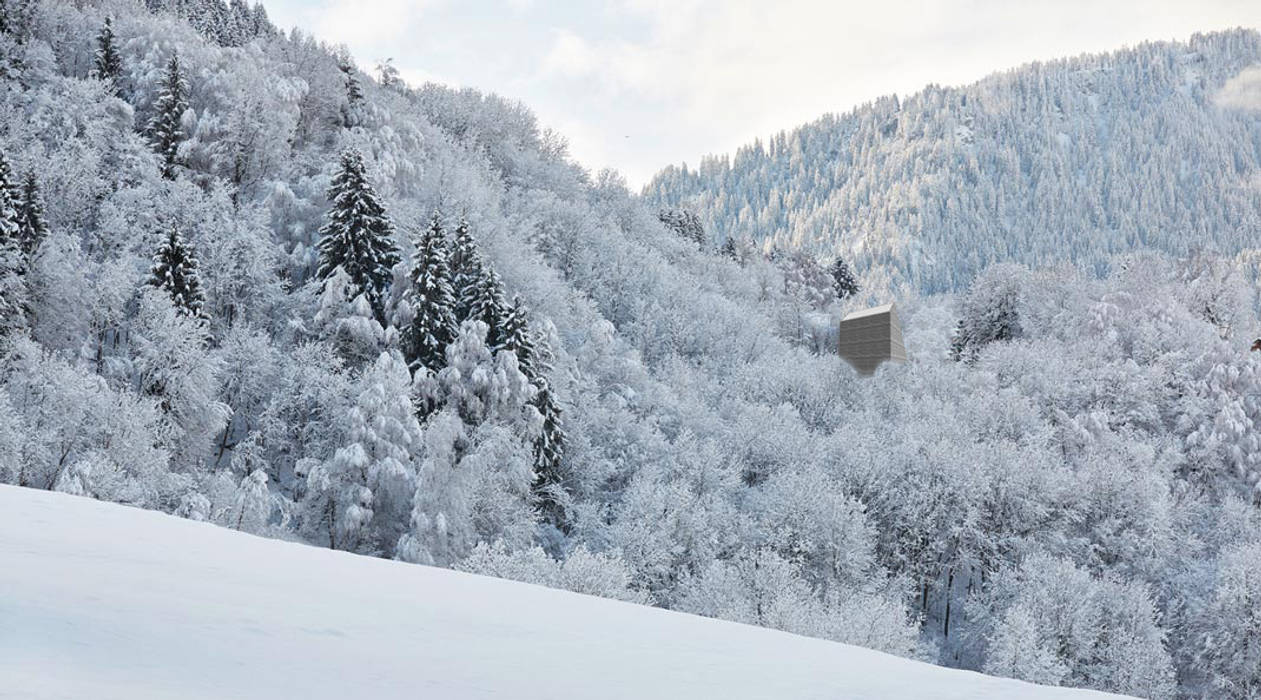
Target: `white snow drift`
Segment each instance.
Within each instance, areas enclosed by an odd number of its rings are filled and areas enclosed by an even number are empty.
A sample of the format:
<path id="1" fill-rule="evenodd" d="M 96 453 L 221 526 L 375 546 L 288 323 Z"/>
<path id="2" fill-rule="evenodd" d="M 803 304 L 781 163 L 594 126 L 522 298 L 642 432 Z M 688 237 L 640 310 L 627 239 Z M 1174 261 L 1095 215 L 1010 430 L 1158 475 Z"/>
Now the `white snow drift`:
<path id="1" fill-rule="evenodd" d="M 851 646 L 506 581 L 268 540 L 160 514 L 53 493 L 0 486 L 0 696 L 7 698 L 305 698 L 596 698 L 1060 698 L 1117 697 L 1095 692 L 1044 687 L 918 663 Z"/>

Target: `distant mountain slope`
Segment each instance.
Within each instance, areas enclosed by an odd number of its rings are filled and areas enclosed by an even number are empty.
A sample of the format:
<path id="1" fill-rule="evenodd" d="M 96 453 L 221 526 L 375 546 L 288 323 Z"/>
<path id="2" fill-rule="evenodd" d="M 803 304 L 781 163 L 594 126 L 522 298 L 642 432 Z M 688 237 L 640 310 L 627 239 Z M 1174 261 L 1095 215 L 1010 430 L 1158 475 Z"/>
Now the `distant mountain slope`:
<path id="1" fill-rule="evenodd" d="M 517 583 L 266 540 L 168 516 L 59 494 L 2 486 L 0 496 L 0 670 L 4 697 L 15 698 L 328 698 L 756 698 L 1028 698 L 1032 700 L 1121 697 L 1091 691 L 1051 688 L 926 665 L 855 647 Z"/>
<path id="2" fill-rule="evenodd" d="M 1261 59 L 1261 36 L 1250 29 L 1194 36 L 1189 43 L 1149 43 L 1113 53 L 1031 64 L 961 88 L 930 87 L 900 102 L 895 95 L 742 148 L 734 157 L 707 158 L 698 169 L 667 167 L 644 190 L 654 204 L 688 206 L 699 212 L 717 243 L 729 236 L 753 238 L 767 246 L 802 248 L 820 255 L 847 255 L 871 278 L 905 282 L 924 292 L 959 288 L 991 262 L 1010 260 L 1036 265 L 1064 260 L 1099 265 L 1108 254 L 1143 245 L 1178 254 L 1200 245 L 1230 254 L 1259 242 L 1261 123 L 1253 113 L 1216 107 L 1214 96 L 1227 81 Z"/>

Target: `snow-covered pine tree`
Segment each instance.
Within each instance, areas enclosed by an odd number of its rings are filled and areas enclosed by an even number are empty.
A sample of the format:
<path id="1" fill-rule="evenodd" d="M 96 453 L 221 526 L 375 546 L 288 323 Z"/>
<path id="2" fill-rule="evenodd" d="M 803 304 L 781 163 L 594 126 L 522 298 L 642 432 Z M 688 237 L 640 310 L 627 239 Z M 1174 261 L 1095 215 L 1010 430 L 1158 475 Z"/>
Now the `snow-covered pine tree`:
<path id="1" fill-rule="evenodd" d="M 357 288 L 352 296 L 362 293 L 369 302 L 378 320 L 384 322 L 384 303 L 392 277 L 391 268 L 399 262 L 399 255 L 393 239 L 394 227 L 367 178 L 363 157 L 358 151 L 348 150 L 342 154 L 340 168 L 331 183 L 327 195 L 332 204 L 327 216 L 327 223 L 320 229 L 321 237 L 317 245 L 320 255 L 317 273 L 321 279 L 327 279 L 340 266 Z"/>
<path id="2" fill-rule="evenodd" d="M 530 329 L 528 319 L 528 309 L 519 295 L 514 295 L 512 302 L 507 308 L 504 321 L 500 348 L 515 353 L 521 371 L 533 382 L 538 376 L 537 365 L 537 350 Z"/>
<path id="3" fill-rule="evenodd" d="M 503 287 L 500 277 L 493 269 L 487 266 L 486 271 L 476 288 L 476 292 L 470 311 L 470 319 L 482 321 L 488 328 L 486 343 L 493 353 L 503 348 L 506 314 L 506 306 Z"/>
<path id="4" fill-rule="evenodd" d="M 439 213 L 434 211 L 429 227 L 420 235 L 406 299 L 413 311 L 412 321 L 401 331 L 401 349 L 410 369 L 415 372 L 422 368 L 434 374 L 446 366 L 445 350 L 455 337 L 457 328 L 454 310 L 455 301 L 452 289 L 446 238 Z"/>
<path id="5" fill-rule="evenodd" d="M 837 298 L 845 299 L 856 294 L 860 291 L 860 286 L 855 278 L 851 269 L 844 259 L 838 257 L 829 269 L 832 277 Z"/>
<path id="6" fill-rule="evenodd" d="M 204 318 L 203 308 L 205 300 L 198 272 L 198 262 L 176 228 L 172 227 L 167 237 L 154 256 L 148 284 L 168 292 L 179 312 L 192 318 Z"/>
<path id="7" fill-rule="evenodd" d="M 659 220 L 678 235 L 694 242 L 699 246 L 705 246 L 705 235 L 704 228 L 697 214 L 687 209 L 679 208 L 665 208 L 658 212 Z"/>
<path id="8" fill-rule="evenodd" d="M 111 18 L 107 17 L 96 39 L 95 65 L 94 72 L 97 79 L 110 83 L 111 89 L 114 94 L 119 94 L 119 88 L 118 81 L 122 73 L 122 61 L 115 44 L 115 36 L 113 32 Z"/>
<path id="9" fill-rule="evenodd" d="M 338 67 L 342 74 L 345 87 L 347 103 L 342 108 L 342 119 L 344 128 L 350 128 L 358 124 L 360 120 L 360 109 L 363 98 L 363 93 L 356 74 L 356 69 L 349 56 L 338 56 Z"/>
<path id="10" fill-rule="evenodd" d="M 26 316 L 29 300 L 29 292 L 25 281 L 26 261 L 22 251 L 20 235 L 18 192 L 13 179 L 12 171 L 5 157 L 0 156 L 0 339 L 8 338 L 17 330 L 26 326 Z"/>
<path id="11" fill-rule="evenodd" d="M 179 162 L 179 146 L 184 137 L 181 124 L 182 116 L 188 108 L 188 85 L 183 75 L 178 56 L 173 54 L 168 62 L 166 70 L 155 105 L 155 113 L 148 125 L 148 131 L 151 147 L 162 158 L 161 173 L 164 178 L 174 180 Z"/>
<path id="12" fill-rule="evenodd" d="M 21 248 L 27 260 L 33 257 L 39 246 L 47 235 L 47 227 L 45 209 L 40 187 L 34 171 L 28 171 L 21 188 L 20 197 L 17 202 L 18 240 Z"/>
<path id="13" fill-rule="evenodd" d="M 450 260 L 450 267 L 452 274 L 452 285 L 455 296 L 455 313 L 457 322 L 461 323 L 472 318 L 472 309 L 477 297 L 480 283 L 485 274 L 484 265 L 475 241 L 471 234 L 467 220 L 462 218 L 457 225 Z"/>
<path id="14" fill-rule="evenodd" d="M 565 508 L 568 498 L 564 488 L 564 468 L 563 461 L 567 442 L 562 422 L 562 413 L 547 377 L 541 375 L 533 381 L 537 389 L 533 404 L 543 418 L 542 430 L 534 441 L 534 463 L 535 479 L 532 486 L 537 500 L 537 506 L 544 518 L 562 530 L 567 528 L 569 522 Z"/>
<path id="15" fill-rule="evenodd" d="M 389 89 L 398 89 L 403 85 L 398 68 L 393 64 L 393 58 L 388 58 L 377 63 L 377 69 L 379 77 L 379 81 L 382 86 Z"/>

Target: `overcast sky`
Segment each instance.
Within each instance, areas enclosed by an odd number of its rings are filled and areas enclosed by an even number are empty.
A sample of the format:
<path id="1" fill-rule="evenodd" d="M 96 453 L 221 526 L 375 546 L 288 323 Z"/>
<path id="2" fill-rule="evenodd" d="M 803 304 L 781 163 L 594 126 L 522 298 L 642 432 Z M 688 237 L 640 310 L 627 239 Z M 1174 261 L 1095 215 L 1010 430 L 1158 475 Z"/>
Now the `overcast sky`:
<path id="1" fill-rule="evenodd" d="M 577 160 L 590 168 L 615 167 L 636 188 L 670 162 L 696 164 L 703 154 L 729 152 L 744 143 L 893 92 L 906 95 L 930 83 L 956 86 L 1029 61 L 1117 48 L 1149 39 L 1187 39 L 1193 32 L 1240 26 L 1261 27 L 1261 0 L 1049 0 L 867 0 L 863 2 L 790 0 L 381 0 L 265 0 L 271 18 L 281 27 L 299 26 L 326 41 L 345 44 L 365 69 L 390 56 L 410 83 L 432 81 L 479 88 L 524 101 L 545 125 L 564 134 Z"/>

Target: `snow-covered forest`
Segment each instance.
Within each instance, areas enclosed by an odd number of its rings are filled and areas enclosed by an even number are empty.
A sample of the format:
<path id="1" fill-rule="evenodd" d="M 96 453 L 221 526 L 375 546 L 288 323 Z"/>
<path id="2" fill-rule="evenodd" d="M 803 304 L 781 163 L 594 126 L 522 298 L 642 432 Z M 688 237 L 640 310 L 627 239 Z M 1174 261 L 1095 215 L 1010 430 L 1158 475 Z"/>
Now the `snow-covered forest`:
<path id="1" fill-rule="evenodd" d="M 1261 59 L 1261 34 L 1243 29 L 1191 37 L 1190 43 L 1153 42 L 1110 53 L 1027 65 L 960 88 L 929 87 L 911 96 L 892 96 L 746 146 L 732 156 L 708 157 L 696 167 L 667 167 L 645 189 L 646 196 L 662 206 L 685 206 L 696 212 L 719 246 L 729 237 L 771 250 L 776 247 L 851 259 L 883 288 L 929 292 L 959 290 L 991 263 L 1009 261 L 1038 266 L 1068 261 L 1106 271 L 1112 255 L 1143 246 L 1182 256 L 1203 249 L 1231 255 L 1256 246 L 1261 230 L 1261 184 L 1255 176 L 1261 166 L 1261 91 L 1255 87 Z"/>
<path id="2" fill-rule="evenodd" d="M 154 509 L 249 532 L 369 555 L 483 573 L 816 636 L 1003 676 L 1152 697 L 1257 698 L 1261 688 L 1261 353 L 1248 352 L 1258 330 L 1250 237 L 1256 234 L 1256 122 L 1234 113 L 1191 111 L 1258 56 L 1261 37 L 1240 31 L 1064 65 L 1115 65 L 1086 79 L 1096 95 L 1129 100 L 1125 139 L 1158 161 L 1110 167 L 1083 137 L 1061 140 L 1074 162 L 1082 192 L 1108 181 L 1125 226 L 1080 229 L 1075 194 L 983 199 L 981 187 L 1046 156 L 1042 147 L 996 149 L 966 168 L 901 150 L 895 189 L 938 207 L 967 193 L 971 238 L 936 228 L 956 252 L 905 235 L 896 246 L 921 246 L 931 267 L 846 245 L 850 265 L 828 266 L 802 251 L 761 251 L 738 236 L 782 235 L 773 216 L 757 233 L 698 199 L 659 212 L 660 199 L 633 196 L 615 172 L 586 173 L 524 106 L 468 89 L 405 85 L 389 63 L 366 70 L 314 37 L 274 29 L 261 8 L 212 0 L 12 0 L 0 6 L 0 345 L 0 481 Z M 835 320 L 887 289 L 898 289 L 910 362 L 862 380 L 832 352 Z M 1036 66 L 971 87 L 994 103 L 1052 105 L 1062 85 Z M 895 121 L 862 111 L 853 123 L 888 122 L 893 138 L 909 129 L 957 131 L 950 112 L 909 106 L 969 93 L 932 90 L 904 102 Z M 973 142 L 1019 133 L 1015 108 L 974 115 Z M 1200 77 L 1172 107 L 1148 97 L 1191 64 Z M 872 222 L 901 221 L 875 197 L 887 184 L 868 182 Z M 1063 245 L 1086 252 L 1058 267 L 1039 252 Z M 1228 248 L 1226 257 L 1189 251 L 1198 240 Z M 966 281 L 957 296 L 917 294 Z M 1168 249 L 1115 253 L 1137 240 Z M 871 251 L 895 239 L 873 230 Z M 1222 132 L 1241 138 L 1223 153 Z"/>

